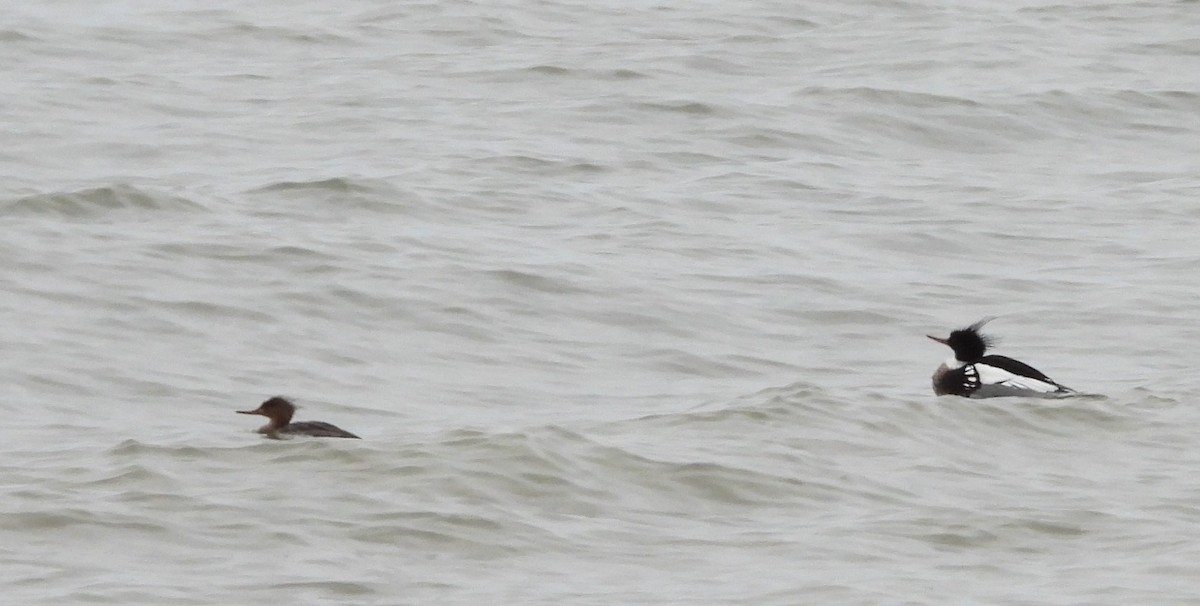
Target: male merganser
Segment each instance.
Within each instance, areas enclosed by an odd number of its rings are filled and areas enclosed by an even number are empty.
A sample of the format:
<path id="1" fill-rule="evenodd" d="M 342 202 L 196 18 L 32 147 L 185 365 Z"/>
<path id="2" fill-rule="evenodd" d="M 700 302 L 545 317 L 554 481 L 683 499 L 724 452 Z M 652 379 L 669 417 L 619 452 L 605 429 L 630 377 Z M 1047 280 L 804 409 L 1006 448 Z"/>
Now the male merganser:
<path id="1" fill-rule="evenodd" d="M 236 411 L 240 414 L 255 414 L 268 417 L 269 423 L 256 431 L 269 437 L 278 439 L 285 435 L 304 435 L 318 437 L 336 437 L 361 439 L 357 436 L 331 424 L 320 421 L 291 423 L 296 407 L 288 400 L 282 397 L 272 397 L 261 404 L 258 409 L 247 411 Z"/>
<path id="2" fill-rule="evenodd" d="M 926 335 L 931 339 L 952 348 L 955 354 L 939 367 L 932 376 L 933 387 L 936 395 L 956 395 L 975 398 L 1007 396 L 1055 396 L 1075 393 L 1075 391 L 1054 381 L 1041 372 L 1022 362 L 1001 355 L 985 355 L 987 348 L 995 342 L 993 338 L 979 333 L 981 327 L 993 318 L 986 318 L 968 327 L 951 332 L 947 339 Z"/>

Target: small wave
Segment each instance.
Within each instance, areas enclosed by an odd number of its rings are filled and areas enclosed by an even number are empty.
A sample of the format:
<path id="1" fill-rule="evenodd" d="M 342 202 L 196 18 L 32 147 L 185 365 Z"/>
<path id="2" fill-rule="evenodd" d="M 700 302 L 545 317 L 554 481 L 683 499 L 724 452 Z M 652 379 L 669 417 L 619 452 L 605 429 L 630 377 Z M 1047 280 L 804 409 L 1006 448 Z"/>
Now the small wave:
<path id="1" fill-rule="evenodd" d="M 720 424 L 739 419 L 748 420 L 754 423 L 776 423 L 788 417 L 813 413 L 823 416 L 831 415 L 837 407 L 837 399 L 820 387 L 806 382 L 798 382 L 785 386 L 771 387 L 738 398 L 731 402 L 719 404 L 706 404 L 689 411 L 646 416 L 622 423 L 644 424 L 648 422 L 669 427 L 676 427 L 693 424 Z"/>
<path id="2" fill-rule="evenodd" d="M 370 193 L 379 189 L 379 183 L 371 181 L 349 178 L 336 177 L 332 178 L 309 181 L 284 181 L 261 187 L 250 191 L 252 193 L 281 191 L 286 192 L 323 192 L 346 193 Z"/>
<path id="3" fill-rule="evenodd" d="M 214 28 L 204 34 L 207 38 L 241 40 L 257 43 L 267 39 L 272 39 L 311 45 L 347 45 L 353 43 L 353 39 L 347 36 L 330 30 L 317 27 L 307 27 L 300 29 L 281 26 L 267 26 L 249 23 L 234 23 Z"/>
<path id="4" fill-rule="evenodd" d="M 369 525 L 367 529 L 351 531 L 350 535 L 361 542 L 387 545 L 408 544 L 419 545 L 419 548 L 439 551 L 453 548 L 491 557 L 505 557 L 515 555 L 522 551 L 518 545 L 513 544 L 512 537 L 521 536 L 530 539 L 542 534 L 535 528 L 508 519 L 501 515 L 472 514 L 423 511 L 419 512 L 393 512 L 366 515 L 365 520 Z"/>
<path id="5" fill-rule="evenodd" d="M 915 108 L 926 108 L 940 106 L 979 107 L 980 103 L 968 98 L 894 89 L 885 89 L 866 87 L 851 87 L 841 88 L 818 86 L 812 86 L 799 91 L 801 96 L 806 97 L 835 100 L 842 104 L 853 105 L 862 103 L 879 104 Z"/>
<path id="6" fill-rule="evenodd" d="M 168 300 L 159 298 L 155 299 L 139 297 L 138 300 L 151 308 L 162 310 L 170 310 L 171 315 L 185 316 L 192 319 L 201 319 L 211 321 L 237 318 L 254 322 L 270 322 L 275 317 L 270 314 L 256 309 L 230 304 L 198 300 Z"/>
<path id="7" fill-rule="evenodd" d="M 517 155 L 499 155 L 482 157 L 477 160 L 480 166 L 486 166 L 495 167 L 507 173 L 520 173 L 541 176 L 580 176 L 610 172 L 611 166 L 574 158 L 551 159 L 519 154 Z"/>
<path id="8" fill-rule="evenodd" d="M 637 108 L 653 111 L 684 114 L 698 116 L 708 116 L 715 115 L 720 111 L 717 107 L 712 105 L 700 102 L 693 102 L 682 101 L 678 102 L 646 102 L 635 104 Z"/>
<path id="9" fill-rule="evenodd" d="M 572 70 L 564 67 L 552 65 L 537 65 L 527 69 L 527 71 L 538 74 L 556 76 L 572 74 Z"/>
<path id="10" fill-rule="evenodd" d="M 146 522 L 141 516 L 113 515 L 73 508 L 51 512 L 47 511 L 25 512 L 6 512 L 1 527 L 25 530 L 56 530 L 80 526 L 89 528 L 102 527 L 124 531 L 138 531 L 150 534 L 161 534 L 170 530 L 167 526 Z"/>
<path id="11" fill-rule="evenodd" d="M 495 278 L 501 282 L 521 288 L 545 293 L 560 294 L 589 292 L 586 290 L 570 284 L 562 280 L 534 273 L 509 269 L 502 270 L 489 270 L 482 273 Z"/>
<path id="12" fill-rule="evenodd" d="M 364 596 L 376 593 L 375 589 L 368 585 L 360 583 L 333 581 L 312 581 L 310 582 L 293 582 L 281 583 L 269 586 L 281 590 L 303 590 L 307 592 L 317 592 L 334 597 Z"/>
<path id="13" fill-rule="evenodd" d="M 789 474 L 778 474 L 689 457 L 679 462 L 638 454 L 627 448 L 601 443 L 560 427 L 551 426 L 504 433 L 462 430 L 451 432 L 430 443 L 415 447 L 419 452 L 406 455 L 405 483 L 438 496 L 453 495 L 456 499 L 478 502 L 520 504 L 543 512 L 591 518 L 601 516 L 617 503 L 637 503 L 650 508 L 687 502 L 699 509 L 774 502 L 781 494 L 813 491 L 813 487 Z M 438 526 L 453 537 L 463 534 L 453 529 L 467 523 L 474 537 L 495 522 L 472 518 Z"/>
<path id="14" fill-rule="evenodd" d="M 19 31 L 9 29 L 0 30 L 0 42 L 10 43 L 15 42 L 23 42 L 37 40 L 34 37 Z"/>
<path id="15" fill-rule="evenodd" d="M 289 202 L 286 213 L 294 213 L 297 209 L 294 202 L 299 201 L 309 204 L 312 208 L 340 211 L 350 208 L 390 214 L 406 214 L 427 205 L 426 201 L 416 193 L 402 189 L 384 180 L 352 177 L 334 177 L 308 181 L 284 181 L 270 184 L 249 190 L 247 194 L 254 196 L 265 196 L 282 198 Z M 266 213 L 279 212 L 267 208 Z"/>
<path id="16" fill-rule="evenodd" d="M 125 217 L 131 214 L 143 215 L 154 212 L 186 212 L 204 210 L 202 204 L 180 197 L 141 189 L 125 184 L 118 184 L 110 186 L 86 189 L 72 192 L 61 192 L 31 195 L 7 201 L 0 201 L 0 216 L 51 216 L 82 219 L 92 219 L 102 217 Z"/>
<path id="17" fill-rule="evenodd" d="M 522 71 L 544 76 L 559 77 L 573 77 L 590 80 L 614 80 L 618 81 L 644 79 L 650 77 L 642 72 L 630 69 L 583 69 L 573 68 L 556 65 L 541 64 L 526 68 Z"/>

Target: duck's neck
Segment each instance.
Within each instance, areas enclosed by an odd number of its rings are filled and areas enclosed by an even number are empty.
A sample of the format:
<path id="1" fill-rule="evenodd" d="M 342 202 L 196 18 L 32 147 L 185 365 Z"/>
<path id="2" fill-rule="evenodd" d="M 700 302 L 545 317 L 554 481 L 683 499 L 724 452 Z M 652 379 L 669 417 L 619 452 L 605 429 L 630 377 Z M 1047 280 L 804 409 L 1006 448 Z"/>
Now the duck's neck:
<path id="1" fill-rule="evenodd" d="M 285 439 L 285 435 L 277 429 L 272 428 L 268 425 L 259 429 L 258 432 L 268 438 L 272 439 L 281 440 Z"/>
<path id="2" fill-rule="evenodd" d="M 290 422 L 291 415 L 285 415 L 287 416 L 273 417 L 269 417 L 269 422 L 258 430 L 258 432 L 266 435 L 273 436 L 285 428 Z"/>

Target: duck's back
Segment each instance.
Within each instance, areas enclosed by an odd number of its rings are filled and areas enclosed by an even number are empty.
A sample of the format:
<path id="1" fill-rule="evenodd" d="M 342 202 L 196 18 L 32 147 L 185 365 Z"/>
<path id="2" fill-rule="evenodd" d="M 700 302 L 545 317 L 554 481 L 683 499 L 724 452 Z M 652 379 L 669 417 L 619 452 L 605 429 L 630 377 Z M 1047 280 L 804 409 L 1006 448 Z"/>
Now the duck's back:
<path id="1" fill-rule="evenodd" d="M 316 421 L 310 421 L 306 422 L 290 423 L 281 430 L 282 433 L 298 435 L 304 435 L 316 437 L 332 437 L 361 439 L 360 437 L 328 423 Z"/>

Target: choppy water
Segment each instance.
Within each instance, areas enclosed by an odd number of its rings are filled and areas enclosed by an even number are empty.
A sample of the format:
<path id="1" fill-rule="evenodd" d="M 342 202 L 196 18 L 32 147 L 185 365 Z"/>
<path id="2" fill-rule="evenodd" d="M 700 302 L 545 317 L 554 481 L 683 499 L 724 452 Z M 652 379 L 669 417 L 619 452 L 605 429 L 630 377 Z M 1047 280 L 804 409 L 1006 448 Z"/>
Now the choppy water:
<path id="1" fill-rule="evenodd" d="M 6 353 L 0 371 L 0 587 L 11 604 L 1192 604 L 1200 602 L 1200 453 L 1198 286 L 1200 192 L 1200 13 L 1195 2 L 1052 3 L 471 3 L 301 2 L 268 6 L 184 1 L 169 3 L 31 3 L 6 9 L 1 24 L 0 338 Z M 934 398 L 927 378 L 948 352 L 925 338 L 988 315 L 1009 353 L 1096 397 L 1054 401 Z M 232 414 L 277 393 L 297 397 L 303 418 L 333 421 L 365 440 L 261 440 L 252 419 Z"/>

